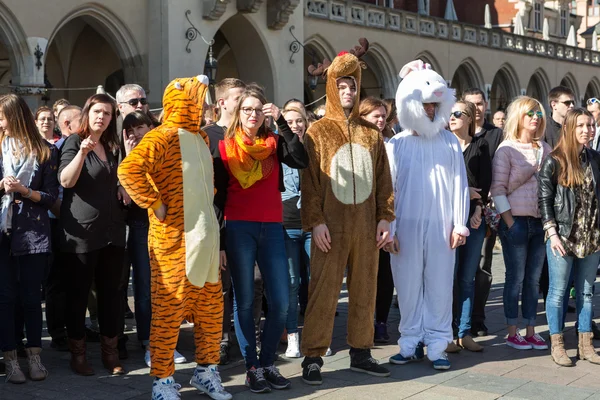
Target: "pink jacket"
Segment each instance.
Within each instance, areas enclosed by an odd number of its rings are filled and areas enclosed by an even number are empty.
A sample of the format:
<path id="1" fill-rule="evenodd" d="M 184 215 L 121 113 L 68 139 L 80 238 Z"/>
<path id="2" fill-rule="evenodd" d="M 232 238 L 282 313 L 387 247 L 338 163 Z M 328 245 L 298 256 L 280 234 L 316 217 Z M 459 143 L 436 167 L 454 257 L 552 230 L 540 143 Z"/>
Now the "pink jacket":
<path id="1" fill-rule="evenodd" d="M 510 140 L 506 140 L 501 143 L 496 152 L 493 160 L 491 194 L 498 212 L 503 213 L 511 209 L 512 216 L 528 216 L 540 218 L 538 203 L 538 187 L 537 174 L 543 159 L 550 153 L 551 149 L 549 145 L 542 141 L 538 142 L 543 148 L 534 148 L 532 144 L 526 144 Z"/>

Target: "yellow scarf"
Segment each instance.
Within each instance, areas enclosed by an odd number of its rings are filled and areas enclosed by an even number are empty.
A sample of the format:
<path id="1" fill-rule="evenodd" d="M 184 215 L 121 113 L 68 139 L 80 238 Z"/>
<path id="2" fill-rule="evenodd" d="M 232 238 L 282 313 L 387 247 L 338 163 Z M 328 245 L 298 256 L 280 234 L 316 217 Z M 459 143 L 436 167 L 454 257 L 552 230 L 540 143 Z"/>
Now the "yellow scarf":
<path id="1" fill-rule="evenodd" d="M 264 138 L 256 138 L 254 143 L 245 135 L 241 129 L 238 129 L 234 138 L 225 138 L 225 145 L 226 153 L 228 160 L 228 165 L 232 174 L 238 181 L 243 189 L 247 189 L 260 180 L 269 176 L 273 170 L 275 161 L 275 155 L 277 147 L 277 139 L 275 135 L 270 133 Z"/>

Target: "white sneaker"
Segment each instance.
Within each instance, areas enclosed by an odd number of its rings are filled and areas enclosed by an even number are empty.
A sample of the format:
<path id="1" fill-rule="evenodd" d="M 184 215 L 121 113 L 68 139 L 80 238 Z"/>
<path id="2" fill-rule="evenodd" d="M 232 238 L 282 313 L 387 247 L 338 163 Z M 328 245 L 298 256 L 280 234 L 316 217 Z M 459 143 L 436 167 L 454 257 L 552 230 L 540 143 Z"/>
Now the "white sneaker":
<path id="1" fill-rule="evenodd" d="M 152 400 L 179 400 L 180 396 L 179 389 L 182 387 L 174 381 L 173 377 L 169 377 L 162 379 L 155 379 L 153 383 L 152 390 Z"/>
<path id="2" fill-rule="evenodd" d="M 182 364 L 187 362 L 187 359 L 180 353 L 176 350 L 174 352 L 174 363 L 177 364 Z"/>
<path id="3" fill-rule="evenodd" d="M 287 337 L 288 343 L 286 353 L 285 351 L 285 356 L 288 358 L 299 358 L 301 357 L 300 346 L 299 334 L 297 331 L 296 333 L 292 333 L 287 335 Z"/>
<path id="4" fill-rule="evenodd" d="M 151 360 L 150 351 L 148 350 L 145 351 L 144 360 L 146 365 L 150 368 L 151 368 Z"/>
<path id="5" fill-rule="evenodd" d="M 329 346 L 325 354 L 325 357 L 328 357 L 332 355 L 332 351 L 330 347 Z"/>
<path id="6" fill-rule="evenodd" d="M 205 367 L 197 366 L 191 379 L 190 384 L 201 392 L 208 395 L 211 398 L 217 400 L 228 400 L 232 399 L 232 395 L 226 391 L 222 385 L 220 375 L 216 365 L 212 365 Z"/>

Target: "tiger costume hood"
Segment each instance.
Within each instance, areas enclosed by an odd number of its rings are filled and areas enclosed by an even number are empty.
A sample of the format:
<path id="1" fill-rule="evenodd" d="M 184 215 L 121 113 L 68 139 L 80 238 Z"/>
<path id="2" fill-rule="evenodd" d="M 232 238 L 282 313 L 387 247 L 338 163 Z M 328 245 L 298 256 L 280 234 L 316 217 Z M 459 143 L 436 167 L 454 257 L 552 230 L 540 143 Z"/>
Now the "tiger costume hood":
<path id="1" fill-rule="evenodd" d="M 163 107 L 164 115 L 163 122 L 160 128 L 168 128 L 182 129 L 196 134 L 200 132 L 205 98 L 208 90 L 208 78 L 203 75 L 190 78 L 176 78 L 169 83 L 165 89 L 163 97 Z M 199 86 L 198 82 L 202 83 Z"/>

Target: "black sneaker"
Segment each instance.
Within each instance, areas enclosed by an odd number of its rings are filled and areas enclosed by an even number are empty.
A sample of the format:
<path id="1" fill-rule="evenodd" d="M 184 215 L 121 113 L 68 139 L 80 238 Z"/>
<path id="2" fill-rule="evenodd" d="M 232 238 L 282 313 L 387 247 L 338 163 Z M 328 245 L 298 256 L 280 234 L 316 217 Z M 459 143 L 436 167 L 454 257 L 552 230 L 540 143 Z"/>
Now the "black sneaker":
<path id="1" fill-rule="evenodd" d="M 271 391 L 269 384 L 264 376 L 264 370 L 261 368 L 255 369 L 257 368 L 253 367 L 247 371 L 245 385 L 249 388 L 251 392 L 256 393 L 266 393 Z"/>
<path id="2" fill-rule="evenodd" d="M 471 330 L 472 335 L 473 337 L 486 336 L 488 335 L 488 329 L 486 325 L 482 322 L 475 322 L 477 323 L 473 323 Z"/>
<path id="3" fill-rule="evenodd" d="M 351 361 L 351 366 L 350 368 L 352 371 L 366 373 L 375 376 L 382 377 L 386 377 L 390 376 L 390 371 L 387 369 L 379 365 L 379 363 L 372 357 L 369 349 L 353 349 L 353 347 L 350 351 Z"/>
<path id="4" fill-rule="evenodd" d="M 220 358 L 219 365 L 225 365 L 229 363 L 229 345 L 225 344 L 221 344 L 220 347 Z"/>
<path id="5" fill-rule="evenodd" d="M 318 357 L 305 357 L 302 363 L 303 371 L 302 375 L 302 379 L 306 384 L 311 385 L 322 385 L 321 367 L 323 366 L 323 362 L 322 358 Z"/>
<path id="6" fill-rule="evenodd" d="M 65 352 L 69 351 L 69 349 L 68 340 L 64 337 L 60 337 L 62 338 L 52 339 L 52 340 L 50 344 L 50 347 L 58 351 Z"/>
<path id="7" fill-rule="evenodd" d="M 273 365 L 264 368 L 264 376 L 270 386 L 274 389 L 281 390 L 290 388 L 291 382 L 280 374 L 279 370 Z"/>

